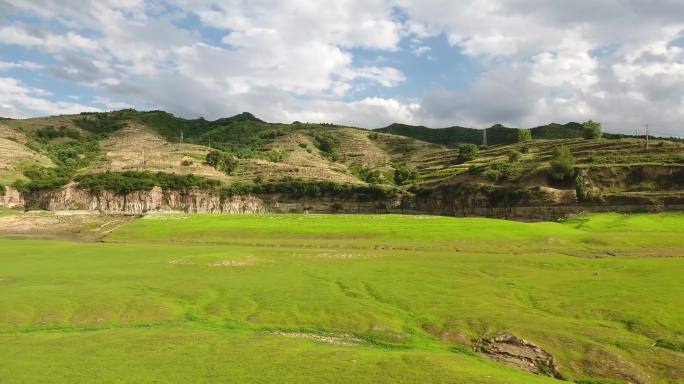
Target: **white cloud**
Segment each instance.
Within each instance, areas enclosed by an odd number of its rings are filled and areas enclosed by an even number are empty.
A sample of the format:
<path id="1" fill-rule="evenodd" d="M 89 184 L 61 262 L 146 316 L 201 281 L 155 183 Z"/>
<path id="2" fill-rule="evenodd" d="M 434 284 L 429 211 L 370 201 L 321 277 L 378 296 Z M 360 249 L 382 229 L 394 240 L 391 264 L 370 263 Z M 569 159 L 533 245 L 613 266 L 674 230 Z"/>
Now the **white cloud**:
<path id="1" fill-rule="evenodd" d="M 69 102 L 55 102 L 44 98 L 44 96 L 49 96 L 49 93 L 43 90 L 28 87 L 16 79 L 7 77 L 0 77 L 0 113 L 3 117 L 18 118 L 36 115 L 45 115 L 74 114 L 83 111 L 97 111 L 98 109 L 86 105 Z"/>
<path id="2" fill-rule="evenodd" d="M 94 105 L 95 104 L 104 106 L 106 110 L 119 110 L 129 108 L 133 108 L 132 105 L 124 102 L 114 101 L 107 97 L 100 96 L 96 96 L 93 100 Z"/>
<path id="3" fill-rule="evenodd" d="M 646 121 L 669 133 L 684 135 L 678 122 L 684 120 L 684 55 L 681 48 L 672 44 L 684 32 L 684 8 L 679 0 L 642 1 L 584 0 L 553 2 L 542 0 L 349 0 L 326 2 L 294 0 L 166 0 L 68 0 L 0 0 L 0 8 L 10 16 L 0 17 L 0 41 L 48 53 L 61 64 L 28 63 L 12 58 L 0 62 L 0 70 L 48 68 L 45 73 L 63 80 L 94 88 L 102 96 L 91 101 L 95 106 L 149 106 L 188 116 L 218 117 L 247 110 L 272 121 L 317 120 L 376 127 L 394 121 L 435 125 L 490 125 L 499 121 L 513 126 L 592 118 L 604 121 L 608 130 L 629 132 Z M 453 90 L 434 87 L 401 98 L 392 92 L 393 87 L 412 81 L 412 73 L 404 72 L 401 62 L 379 59 L 401 49 L 420 57 L 448 57 L 429 44 L 430 38 L 445 38 L 481 71 L 466 89 Z M 45 113 L 60 109 L 48 94 L 22 85 L 23 92 L 5 93 L 2 102 L 26 113 Z M 15 13 L 31 14 L 34 24 L 11 17 Z M 193 18 L 201 20 L 201 29 L 187 21 Z M 368 94 L 375 89 L 383 89 L 375 98 Z M 81 104 L 62 104 L 65 110 Z"/>
<path id="4" fill-rule="evenodd" d="M 34 62 L 28 61 L 9 62 L 0 60 L 0 71 L 14 69 L 38 70 L 44 68 L 44 66 L 40 64 Z"/>
<path id="5" fill-rule="evenodd" d="M 432 48 L 428 46 L 420 46 L 413 49 L 412 52 L 414 54 L 417 56 L 421 56 L 428 53 L 432 50 Z"/>

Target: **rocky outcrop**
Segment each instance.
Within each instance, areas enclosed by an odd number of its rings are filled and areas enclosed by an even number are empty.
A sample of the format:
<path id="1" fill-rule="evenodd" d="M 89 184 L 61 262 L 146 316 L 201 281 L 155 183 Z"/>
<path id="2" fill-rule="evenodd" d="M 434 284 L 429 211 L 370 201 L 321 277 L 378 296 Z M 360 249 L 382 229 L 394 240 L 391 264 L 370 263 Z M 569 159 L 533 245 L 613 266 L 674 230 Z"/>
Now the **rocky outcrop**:
<path id="1" fill-rule="evenodd" d="M 223 199 L 218 195 L 198 190 L 178 191 L 165 191 L 156 186 L 151 191 L 138 191 L 123 195 L 119 195 L 106 191 L 94 195 L 72 183 L 56 192 L 38 192 L 27 196 L 25 209 L 41 209 L 54 211 L 71 210 L 82 210 L 97 211 L 108 214 L 143 214 L 149 212 L 178 211 L 200 213 L 259 213 L 267 211 L 262 200 L 253 196 L 234 197 Z"/>
<path id="2" fill-rule="evenodd" d="M 503 335 L 492 339 L 482 340 L 477 347 L 480 352 L 490 359 L 520 369 L 539 375 L 549 376 L 558 379 L 563 379 L 563 376 L 558 372 L 554 358 L 551 354 L 533 343 L 517 337 L 509 335 Z"/>
<path id="3" fill-rule="evenodd" d="M 21 193 L 14 188 L 9 186 L 5 186 L 4 189 L 0 195 L 0 207 L 13 208 L 20 208 L 24 207 L 25 203 L 24 199 Z"/>
<path id="4" fill-rule="evenodd" d="M 177 211 L 193 213 L 214 213 L 239 214 L 306 212 L 317 213 L 410 213 L 403 209 L 401 200 L 366 201 L 351 199 L 344 200 L 329 198 L 307 198 L 295 199 L 280 195 L 268 195 L 256 196 L 252 195 L 223 198 L 218 194 L 194 189 L 184 191 L 166 190 L 156 187 L 148 191 L 133 192 L 125 195 L 119 195 L 106 191 L 96 194 L 80 188 L 74 182 L 55 192 L 37 192 L 25 196 L 25 210 L 48 210 L 53 211 L 76 210 L 96 211 L 107 214 L 127 214 L 134 215 L 152 212 Z"/>
<path id="5" fill-rule="evenodd" d="M 580 202 L 574 189 L 557 189 L 543 186 L 524 188 L 513 186 L 495 186 L 464 183 L 462 184 L 440 185 L 433 188 L 418 191 L 412 207 L 414 211 L 425 214 L 429 214 L 462 217 L 487 217 L 529 221 L 554 221 L 575 214 L 601 212 L 637 213 L 642 212 L 655 213 L 667 211 L 684 211 L 684 191 L 678 190 L 647 192 L 625 192 L 617 194 L 604 194 L 598 199 Z"/>
<path id="6" fill-rule="evenodd" d="M 57 191 L 22 194 L 12 187 L 5 187 L 5 194 L 0 196 L 0 206 L 33 210 L 63 211 L 68 210 L 86 210 L 109 214 L 139 215 L 149 212 L 177 211 L 195 213 L 255 214 L 254 213 L 375 213 L 420 214 L 465 217 L 488 217 L 527 221 L 552 221 L 574 214 L 594 212 L 660 212 L 670 210 L 684 211 L 684 193 L 675 191 L 647 193 L 642 192 L 603 196 L 600 201 L 578 202 L 574 190 L 545 187 L 535 187 L 524 190 L 481 188 L 470 184 L 443 185 L 433 189 L 420 191 L 414 196 L 407 195 L 393 199 L 369 200 L 360 197 L 343 199 L 330 197 L 296 198 L 279 194 L 238 196 L 223 198 L 219 194 L 198 190 L 166 190 L 156 187 L 148 191 L 141 191 L 120 195 L 105 191 L 94 195 L 72 183 Z"/>

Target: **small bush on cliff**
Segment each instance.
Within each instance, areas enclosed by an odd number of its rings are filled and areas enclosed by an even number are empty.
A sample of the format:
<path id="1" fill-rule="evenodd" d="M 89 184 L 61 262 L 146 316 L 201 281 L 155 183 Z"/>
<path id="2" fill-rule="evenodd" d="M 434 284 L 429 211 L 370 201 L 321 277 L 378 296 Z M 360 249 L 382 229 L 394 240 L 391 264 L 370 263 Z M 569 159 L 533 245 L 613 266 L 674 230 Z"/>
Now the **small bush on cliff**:
<path id="1" fill-rule="evenodd" d="M 569 148 L 565 146 L 561 146 L 554 149 L 550 163 L 550 174 L 553 179 L 558 180 L 563 180 L 574 175 L 575 170 L 574 169 L 576 161 Z"/>

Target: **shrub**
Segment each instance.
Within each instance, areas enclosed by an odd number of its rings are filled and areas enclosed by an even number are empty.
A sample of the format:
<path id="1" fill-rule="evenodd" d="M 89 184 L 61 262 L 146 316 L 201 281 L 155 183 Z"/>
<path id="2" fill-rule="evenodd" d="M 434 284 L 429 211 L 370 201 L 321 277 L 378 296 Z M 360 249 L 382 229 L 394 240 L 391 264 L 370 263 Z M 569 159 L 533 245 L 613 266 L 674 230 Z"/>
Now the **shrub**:
<path id="1" fill-rule="evenodd" d="M 480 175 L 484 173 L 487 169 L 487 167 L 485 166 L 480 165 L 476 166 L 477 165 L 470 165 L 468 169 L 468 174 L 471 175 L 475 176 L 476 175 Z"/>
<path id="2" fill-rule="evenodd" d="M 462 144 L 459 148 L 458 156 L 457 158 L 459 163 L 463 163 L 474 160 L 477 156 L 479 149 L 475 144 Z"/>
<path id="3" fill-rule="evenodd" d="M 517 130 L 517 142 L 519 142 L 519 143 L 528 141 L 532 140 L 532 133 L 531 129 L 525 129 L 521 128 Z"/>
<path id="4" fill-rule="evenodd" d="M 518 151 L 511 151 L 508 155 L 509 162 L 512 163 L 516 163 L 520 161 L 522 157 L 522 153 Z"/>
<path id="5" fill-rule="evenodd" d="M 600 122 L 595 122 L 592 120 L 583 123 L 583 138 L 590 140 L 598 140 L 602 135 L 602 130 Z"/>
<path id="6" fill-rule="evenodd" d="M 530 151 L 530 147 L 528 145 L 524 145 L 520 147 L 520 152 L 524 154 L 528 154 Z"/>
<path id="7" fill-rule="evenodd" d="M 575 182 L 576 194 L 579 201 L 586 201 L 587 199 L 587 194 L 585 189 L 585 185 L 583 176 L 579 175 L 577 175 L 575 179 Z"/>
<path id="8" fill-rule="evenodd" d="M 74 120 L 74 123 L 80 128 L 93 133 L 101 135 L 108 135 L 124 127 L 126 122 L 121 118 L 119 113 L 93 113 L 94 118 L 89 118 L 87 117 Z"/>
<path id="9" fill-rule="evenodd" d="M 268 152 L 267 153 L 267 157 L 269 161 L 274 162 L 276 163 L 281 162 L 286 158 L 285 153 L 284 153 L 280 151 L 270 151 Z"/>
<path id="10" fill-rule="evenodd" d="M 73 174 L 72 169 L 64 167 L 50 168 L 37 166 L 33 166 L 22 172 L 30 181 L 19 180 L 15 182 L 13 186 L 20 192 L 33 192 L 45 190 L 55 190 L 67 184 L 70 180 Z"/>
<path id="11" fill-rule="evenodd" d="M 379 169 L 370 168 L 370 167 L 357 166 L 352 168 L 352 173 L 356 175 L 365 182 L 370 184 L 375 183 L 375 184 L 380 183 L 384 181 L 383 175 L 381 173 Z"/>
<path id="12" fill-rule="evenodd" d="M 236 170 L 239 164 L 238 160 L 233 156 L 224 152 L 213 150 L 206 155 L 206 163 L 210 165 L 218 170 L 226 173 L 230 175 Z"/>
<path id="13" fill-rule="evenodd" d="M 417 172 L 414 169 L 410 168 L 404 164 L 396 164 L 395 166 L 393 178 L 394 182 L 398 185 L 403 185 L 410 181 L 415 180 L 417 176 Z"/>
<path id="14" fill-rule="evenodd" d="M 68 128 L 63 126 L 58 128 L 51 126 L 47 126 L 36 131 L 34 134 L 37 139 L 43 142 L 47 142 L 54 139 L 64 137 L 72 138 L 77 140 L 81 138 L 80 133 L 76 130 Z"/>
<path id="15" fill-rule="evenodd" d="M 574 175 L 574 169 L 576 161 L 568 147 L 564 146 L 560 146 L 555 148 L 552 154 L 552 159 L 550 163 L 550 175 L 557 180 L 563 180 Z"/>
<path id="16" fill-rule="evenodd" d="M 684 342 L 680 342 L 662 339 L 660 339 L 656 341 L 656 346 L 674 351 L 680 352 L 684 353 Z"/>
<path id="17" fill-rule="evenodd" d="M 181 166 L 187 166 L 185 167 L 192 165 L 193 163 L 193 161 L 189 160 L 185 159 L 187 160 L 182 160 L 181 162 Z"/>
<path id="18" fill-rule="evenodd" d="M 61 167 L 66 167 L 74 169 L 84 167 L 94 160 L 100 152 L 99 142 L 93 138 L 88 140 L 76 141 L 72 141 L 60 143 L 48 144 L 45 148 L 48 157 Z"/>
<path id="19" fill-rule="evenodd" d="M 316 134 L 314 137 L 314 144 L 319 150 L 323 155 L 332 161 L 337 161 L 338 157 L 337 150 L 337 146 L 338 144 L 336 138 L 327 133 L 325 134 Z"/>

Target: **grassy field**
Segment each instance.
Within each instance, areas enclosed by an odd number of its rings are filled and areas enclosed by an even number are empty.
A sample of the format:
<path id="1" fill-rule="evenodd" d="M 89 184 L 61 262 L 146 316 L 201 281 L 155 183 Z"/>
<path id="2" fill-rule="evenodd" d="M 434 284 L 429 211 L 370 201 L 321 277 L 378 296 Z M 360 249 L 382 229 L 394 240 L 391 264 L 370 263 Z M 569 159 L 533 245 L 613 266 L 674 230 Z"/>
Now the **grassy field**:
<path id="1" fill-rule="evenodd" d="M 524 383 L 551 383 L 557 380 L 535 375 L 489 360 L 476 352 L 479 341 L 506 334 L 526 339 L 554 355 L 558 371 L 568 380 L 586 383 L 684 383 L 684 215 L 626 215 L 610 214 L 574 218 L 565 222 L 528 224 L 495 220 L 408 216 L 369 216 L 265 215 L 261 216 L 153 215 L 124 224 L 98 242 L 0 236 L 0 383 L 44 382 L 241 382 Z M 0 225 L 14 213 L 3 211 Z"/>

